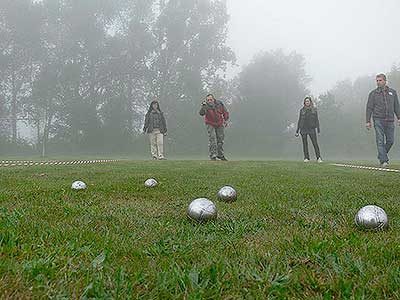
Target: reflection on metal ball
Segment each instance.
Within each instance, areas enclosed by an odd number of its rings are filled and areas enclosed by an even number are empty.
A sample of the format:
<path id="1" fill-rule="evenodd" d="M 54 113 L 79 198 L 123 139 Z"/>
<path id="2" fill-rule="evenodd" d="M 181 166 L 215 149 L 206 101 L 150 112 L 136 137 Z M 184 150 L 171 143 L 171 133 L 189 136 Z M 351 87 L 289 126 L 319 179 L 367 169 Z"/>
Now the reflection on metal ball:
<path id="1" fill-rule="evenodd" d="M 158 183 L 155 179 L 151 178 L 149 179 L 147 179 L 144 184 L 146 188 L 147 187 L 154 187 L 158 185 Z"/>
<path id="2" fill-rule="evenodd" d="M 357 213 L 355 217 L 355 221 L 356 225 L 364 229 L 384 229 L 388 227 L 388 217 L 385 211 L 381 208 L 377 206 L 373 205 L 367 205 L 369 206 L 362 207 Z"/>
<path id="3" fill-rule="evenodd" d="M 211 201 L 205 198 L 200 198 L 192 201 L 189 206 L 187 210 L 188 217 L 194 220 L 199 221 L 206 221 L 217 218 L 217 209 L 214 203 Z"/>
<path id="4" fill-rule="evenodd" d="M 71 189 L 76 190 L 81 190 L 86 189 L 87 186 L 86 185 L 83 181 L 76 181 L 72 183 Z"/>
<path id="5" fill-rule="evenodd" d="M 221 188 L 218 193 L 218 197 L 221 201 L 228 202 L 232 202 L 236 201 L 237 197 L 237 194 L 234 188 L 230 186 L 225 186 Z"/>

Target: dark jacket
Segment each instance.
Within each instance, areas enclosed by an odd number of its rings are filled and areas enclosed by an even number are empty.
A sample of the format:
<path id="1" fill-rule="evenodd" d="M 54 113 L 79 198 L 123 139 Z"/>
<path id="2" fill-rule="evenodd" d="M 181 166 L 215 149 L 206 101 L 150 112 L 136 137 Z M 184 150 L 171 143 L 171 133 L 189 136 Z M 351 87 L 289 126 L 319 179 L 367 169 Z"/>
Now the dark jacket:
<path id="1" fill-rule="evenodd" d="M 300 111 L 299 116 L 298 124 L 297 128 L 296 133 L 308 133 L 317 129 L 318 133 L 320 133 L 320 126 L 319 122 L 317 109 L 315 107 L 309 108 L 302 107 Z"/>
<path id="2" fill-rule="evenodd" d="M 229 113 L 226 109 L 224 105 L 221 101 L 215 100 L 214 106 L 207 103 L 202 105 L 202 106 L 199 113 L 201 116 L 204 116 L 204 120 L 207 125 L 210 125 L 217 128 L 223 126 L 225 121 L 229 120 Z"/>
<path id="3" fill-rule="evenodd" d="M 385 88 L 378 88 L 372 91 L 369 95 L 366 111 L 366 120 L 368 124 L 371 120 L 371 115 L 375 119 L 381 119 L 389 121 L 394 121 L 394 114 L 396 114 L 397 118 L 400 119 L 400 110 L 398 97 L 396 91 L 386 86 Z"/>
<path id="4" fill-rule="evenodd" d="M 153 127 L 154 122 L 153 121 L 153 115 L 152 111 L 148 111 L 145 117 L 145 121 L 143 130 L 145 133 L 149 133 L 153 132 L 154 128 Z M 165 118 L 163 113 L 161 111 L 160 114 L 160 120 L 161 118 L 160 131 L 163 135 L 164 134 L 167 132 L 167 127 Z"/>

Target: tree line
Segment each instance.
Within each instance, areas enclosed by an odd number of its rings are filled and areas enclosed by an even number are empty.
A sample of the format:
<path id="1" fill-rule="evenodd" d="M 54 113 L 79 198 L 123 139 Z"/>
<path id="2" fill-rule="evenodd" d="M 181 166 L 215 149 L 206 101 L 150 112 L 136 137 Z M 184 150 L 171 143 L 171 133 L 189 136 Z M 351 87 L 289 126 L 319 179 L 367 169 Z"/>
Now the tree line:
<path id="1" fill-rule="evenodd" d="M 307 89 L 312 79 L 306 74 L 304 57 L 296 52 L 286 53 L 282 50 L 266 51 L 259 54 L 233 78 L 229 78 L 229 67 L 236 65 L 235 54 L 227 42 L 229 16 L 225 0 L 49 0 L 5 0 L 0 2 L 0 154 L 20 153 L 122 153 L 145 154 L 148 146 L 141 132 L 145 112 L 150 102 L 157 98 L 167 118 L 168 129 L 167 151 L 177 155 L 197 156 L 207 151 L 206 134 L 198 110 L 206 94 L 210 92 L 226 103 L 233 120 L 227 132 L 226 151 L 242 157 L 287 157 L 296 155 L 300 143 L 293 138 L 293 128 L 303 98 L 311 92 Z M 355 154 L 360 147 L 371 144 L 373 139 L 363 131 L 365 103 L 368 93 L 374 86 L 374 77 L 366 76 L 353 81 L 345 80 L 323 94 L 314 96 L 320 112 L 323 146 L 332 156 L 340 150 L 343 157 Z M 400 70 L 395 65 L 388 75 L 393 87 L 400 87 Z M 30 127 L 33 143 L 19 137 L 20 127 Z"/>

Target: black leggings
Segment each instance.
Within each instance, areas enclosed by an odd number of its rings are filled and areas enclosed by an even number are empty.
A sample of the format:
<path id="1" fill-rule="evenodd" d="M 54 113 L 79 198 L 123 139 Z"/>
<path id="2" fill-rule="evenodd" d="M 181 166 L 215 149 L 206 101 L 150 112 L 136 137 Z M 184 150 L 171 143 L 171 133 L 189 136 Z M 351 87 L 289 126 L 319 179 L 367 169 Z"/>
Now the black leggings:
<path id="1" fill-rule="evenodd" d="M 309 160 L 310 158 L 308 147 L 308 143 L 307 136 L 309 135 L 311 139 L 315 151 L 316 157 L 317 159 L 321 157 L 320 155 L 320 151 L 317 140 L 317 136 L 315 132 L 311 133 L 303 133 L 301 134 L 303 145 L 304 158 Z"/>

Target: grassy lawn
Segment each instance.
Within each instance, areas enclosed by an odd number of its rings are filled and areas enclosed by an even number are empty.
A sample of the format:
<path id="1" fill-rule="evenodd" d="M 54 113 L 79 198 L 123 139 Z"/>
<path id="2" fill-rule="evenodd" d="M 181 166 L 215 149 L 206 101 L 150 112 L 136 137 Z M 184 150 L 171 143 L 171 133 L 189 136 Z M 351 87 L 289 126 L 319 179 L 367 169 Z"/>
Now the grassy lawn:
<path id="1" fill-rule="evenodd" d="M 0 296 L 4 299 L 209 299 L 400 299 L 400 189 L 399 174 L 339 168 L 326 164 L 268 161 L 261 162 L 153 161 L 127 161 L 110 164 L 56 167 L 0 168 Z M 389 215 L 390 229 L 384 232 L 363 232 L 355 227 L 353 219 L 358 209 L 366 204 L 375 204 L 384 208 Z M 191 200 L 199 197 L 207 197 L 215 202 L 219 211 L 218 220 L 204 224 L 196 224 L 186 218 L 186 209 Z M 238 201 L 230 204 L 220 202 L 215 198 L 219 188 L 226 184 L 233 185 L 238 192 Z M 71 182 L 80 179 L 88 184 L 88 190 L 78 192 L 70 190 Z M 161 183 L 156 189 L 146 189 L 142 184 L 148 177 L 154 177 Z"/>

